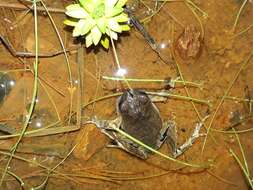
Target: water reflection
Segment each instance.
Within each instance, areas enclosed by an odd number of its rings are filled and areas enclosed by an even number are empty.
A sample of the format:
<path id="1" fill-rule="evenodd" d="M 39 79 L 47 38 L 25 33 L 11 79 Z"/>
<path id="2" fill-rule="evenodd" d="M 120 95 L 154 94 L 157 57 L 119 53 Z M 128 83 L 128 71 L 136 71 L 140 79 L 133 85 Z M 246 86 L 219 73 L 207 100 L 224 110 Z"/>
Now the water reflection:
<path id="1" fill-rule="evenodd" d="M 127 73 L 127 69 L 123 68 L 119 68 L 116 72 L 115 75 L 121 77 L 125 76 Z"/>
<path id="2" fill-rule="evenodd" d="M 10 92 L 13 87 L 14 85 L 15 87 L 15 82 L 8 74 L 1 72 L 0 73 L 0 101 L 1 103 L 4 99 Z"/>

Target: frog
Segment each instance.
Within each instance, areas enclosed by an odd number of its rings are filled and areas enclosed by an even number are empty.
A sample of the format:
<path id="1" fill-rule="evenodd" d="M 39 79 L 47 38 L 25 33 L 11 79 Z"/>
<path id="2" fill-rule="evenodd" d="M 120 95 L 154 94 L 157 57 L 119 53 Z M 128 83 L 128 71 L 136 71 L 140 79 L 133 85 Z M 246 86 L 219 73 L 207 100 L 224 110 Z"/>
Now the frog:
<path id="1" fill-rule="evenodd" d="M 202 46 L 202 41 L 201 32 L 193 25 L 189 25 L 185 27 L 183 32 L 181 33 L 176 42 L 176 49 L 178 52 L 181 58 L 185 60 L 198 58 L 201 52 Z"/>
<path id="2" fill-rule="evenodd" d="M 151 99 L 144 90 L 136 89 L 129 89 L 124 92 L 118 99 L 116 104 L 117 110 L 117 115 L 116 119 L 112 120 L 96 120 L 96 124 L 101 130 L 101 132 L 108 136 L 112 141 L 107 147 L 114 147 L 119 148 L 129 153 L 142 159 L 147 159 L 152 153 L 151 151 L 140 145 L 134 142 L 113 129 L 118 128 L 140 141 L 154 149 L 157 150 L 166 142 L 169 146 L 172 152 L 172 155 L 176 155 L 178 151 L 177 146 L 176 126 L 175 122 L 171 120 L 165 121 L 162 120 L 160 113 L 158 109 Z"/>

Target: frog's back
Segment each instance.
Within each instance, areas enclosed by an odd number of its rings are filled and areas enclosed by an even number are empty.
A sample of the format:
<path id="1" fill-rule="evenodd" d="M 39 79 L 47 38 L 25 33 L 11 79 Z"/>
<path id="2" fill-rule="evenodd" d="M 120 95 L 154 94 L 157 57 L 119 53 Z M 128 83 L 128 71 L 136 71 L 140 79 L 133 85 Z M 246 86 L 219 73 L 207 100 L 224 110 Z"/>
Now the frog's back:
<path id="1" fill-rule="evenodd" d="M 153 148 L 157 148 L 157 140 L 160 136 L 160 131 L 162 128 L 162 121 L 158 110 L 155 106 L 151 101 L 145 92 L 137 90 L 132 90 L 134 91 L 126 92 L 119 101 L 118 110 L 121 117 L 122 117 L 121 128 L 126 132 L 132 136 Z"/>

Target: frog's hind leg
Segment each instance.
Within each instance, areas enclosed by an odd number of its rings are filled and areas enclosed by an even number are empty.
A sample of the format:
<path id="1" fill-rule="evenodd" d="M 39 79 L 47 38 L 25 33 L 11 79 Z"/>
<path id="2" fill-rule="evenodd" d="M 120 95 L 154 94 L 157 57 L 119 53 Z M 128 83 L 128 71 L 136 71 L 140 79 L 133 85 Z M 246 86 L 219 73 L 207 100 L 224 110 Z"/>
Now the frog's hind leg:
<path id="1" fill-rule="evenodd" d="M 129 153 L 142 159 L 147 159 L 148 157 L 148 155 L 144 148 L 141 147 L 129 140 L 114 140 L 110 143 L 112 144 L 108 144 L 107 147 L 112 148 L 118 148 L 123 150 Z"/>

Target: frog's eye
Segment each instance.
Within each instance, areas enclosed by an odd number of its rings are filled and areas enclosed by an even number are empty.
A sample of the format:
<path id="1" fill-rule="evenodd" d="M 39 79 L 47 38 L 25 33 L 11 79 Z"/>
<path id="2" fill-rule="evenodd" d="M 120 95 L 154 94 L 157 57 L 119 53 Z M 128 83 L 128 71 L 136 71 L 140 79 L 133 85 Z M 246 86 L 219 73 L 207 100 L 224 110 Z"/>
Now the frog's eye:
<path id="1" fill-rule="evenodd" d="M 143 95 L 139 95 L 139 99 L 142 104 L 147 104 L 149 101 L 149 97 L 145 94 L 141 94 Z"/>

